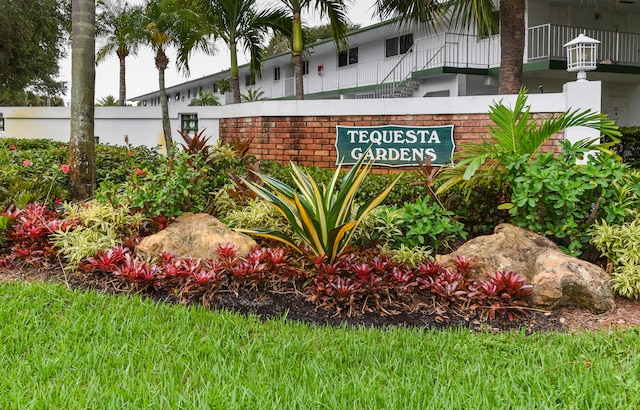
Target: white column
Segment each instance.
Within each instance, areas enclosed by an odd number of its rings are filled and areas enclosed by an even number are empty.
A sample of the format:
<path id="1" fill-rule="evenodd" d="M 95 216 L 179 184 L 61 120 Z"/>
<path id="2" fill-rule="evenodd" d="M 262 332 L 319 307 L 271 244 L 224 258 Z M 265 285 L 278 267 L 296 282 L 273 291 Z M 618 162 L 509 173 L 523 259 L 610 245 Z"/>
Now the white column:
<path id="1" fill-rule="evenodd" d="M 572 111 L 577 109 L 581 111 L 589 109 L 593 112 L 601 113 L 601 81 L 588 81 L 580 82 L 576 81 L 563 84 L 563 92 L 566 96 L 566 101 L 567 109 Z M 565 139 L 570 141 L 573 144 L 581 140 L 599 138 L 599 131 L 585 127 L 571 127 L 565 130 Z"/>

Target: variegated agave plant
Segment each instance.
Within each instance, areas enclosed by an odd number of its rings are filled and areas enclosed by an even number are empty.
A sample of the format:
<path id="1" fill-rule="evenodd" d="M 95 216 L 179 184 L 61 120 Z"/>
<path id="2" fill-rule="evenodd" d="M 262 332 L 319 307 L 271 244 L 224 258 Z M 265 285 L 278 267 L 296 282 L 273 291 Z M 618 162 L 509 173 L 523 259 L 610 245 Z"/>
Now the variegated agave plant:
<path id="1" fill-rule="evenodd" d="M 381 194 L 359 207 L 355 203 L 355 196 L 374 163 L 365 161 L 366 154 L 347 172 L 338 187 L 341 163 L 337 168 L 328 186 L 324 184 L 319 185 L 311 176 L 292 163 L 292 174 L 295 184 L 295 188 L 267 175 L 255 173 L 265 185 L 258 185 L 249 181 L 244 181 L 257 195 L 270 202 L 287 219 L 296 235 L 307 245 L 316 256 L 325 256 L 330 263 L 349 244 L 355 229 L 362 221 L 366 215 L 382 202 L 403 174 L 398 176 Z M 237 231 L 277 240 L 290 246 L 302 253 L 300 246 L 292 237 L 278 230 L 269 228 L 250 228 Z M 352 213 L 353 207 L 357 207 L 356 211 Z"/>

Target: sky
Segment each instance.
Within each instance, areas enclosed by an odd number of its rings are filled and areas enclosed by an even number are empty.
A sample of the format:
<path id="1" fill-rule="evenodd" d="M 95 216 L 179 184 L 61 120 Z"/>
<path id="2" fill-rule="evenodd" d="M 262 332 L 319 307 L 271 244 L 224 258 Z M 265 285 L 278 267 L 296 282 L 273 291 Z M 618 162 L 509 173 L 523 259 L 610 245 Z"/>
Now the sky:
<path id="1" fill-rule="evenodd" d="M 175 54 L 172 50 L 167 53 L 171 61 L 169 67 L 165 73 L 165 83 L 167 87 L 221 71 L 229 68 L 230 55 L 225 45 L 221 43 L 216 46 L 218 51 L 215 55 L 195 54 L 190 58 L 190 76 L 186 77 L 183 73 L 178 73 L 175 66 Z M 158 72 L 155 66 L 153 52 L 148 48 L 142 48 L 137 56 L 129 56 L 126 60 L 126 82 L 128 99 L 158 90 Z M 116 56 L 112 55 L 100 63 L 96 68 L 96 78 L 95 99 L 99 100 L 109 95 L 119 98 L 119 64 Z M 364 27 L 378 22 L 379 18 L 373 18 L 375 0 L 355 0 L 349 10 L 348 14 L 351 21 Z M 67 82 L 68 87 L 67 94 L 63 97 L 66 104 L 70 101 L 71 71 L 71 54 L 69 50 L 68 57 L 61 62 L 60 80 Z M 306 13 L 303 17 L 303 22 L 310 26 L 316 26 L 327 22 L 321 21 Z M 145 0 L 130 0 L 130 4 L 143 4 Z M 239 63 L 243 64 L 247 62 L 247 57 L 241 57 Z M 96 49 L 101 43 L 97 39 Z"/>

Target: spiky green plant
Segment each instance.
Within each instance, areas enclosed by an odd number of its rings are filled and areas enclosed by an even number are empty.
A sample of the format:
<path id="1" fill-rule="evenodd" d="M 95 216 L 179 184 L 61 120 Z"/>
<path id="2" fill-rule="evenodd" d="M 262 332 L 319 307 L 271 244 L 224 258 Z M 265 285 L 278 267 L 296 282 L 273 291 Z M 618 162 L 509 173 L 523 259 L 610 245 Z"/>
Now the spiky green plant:
<path id="1" fill-rule="evenodd" d="M 294 232 L 316 256 L 325 256 L 330 263 L 350 242 L 358 225 L 362 222 L 366 215 L 382 202 L 403 174 L 401 174 L 380 194 L 361 206 L 354 213 L 355 199 L 358 191 L 373 165 L 372 161 L 365 163 L 364 154 L 338 184 L 341 168 L 341 163 L 337 168 L 329 184 L 319 185 L 310 174 L 304 172 L 292 162 L 292 176 L 295 184 L 295 188 L 267 175 L 256 173 L 263 182 L 263 186 L 248 181 L 244 181 L 258 196 L 268 201 L 281 212 L 291 226 Z M 303 253 L 298 242 L 291 236 L 272 228 L 254 228 L 239 230 L 243 232 L 273 239 L 284 243 Z"/>

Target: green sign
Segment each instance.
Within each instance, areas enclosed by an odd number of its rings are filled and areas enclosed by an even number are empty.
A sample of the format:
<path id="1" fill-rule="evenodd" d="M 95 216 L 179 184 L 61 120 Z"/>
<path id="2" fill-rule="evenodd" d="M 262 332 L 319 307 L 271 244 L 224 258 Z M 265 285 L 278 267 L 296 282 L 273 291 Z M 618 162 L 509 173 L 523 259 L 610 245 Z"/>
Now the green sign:
<path id="1" fill-rule="evenodd" d="M 428 156 L 431 160 L 432 165 L 449 165 L 455 148 L 453 137 L 453 125 L 426 127 L 387 125 L 385 126 L 359 127 L 337 126 L 336 150 L 338 154 L 336 162 L 346 164 L 354 164 L 365 154 L 366 159 L 375 161 L 375 164 L 394 167 L 418 165 L 417 159 L 423 162 Z"/>

